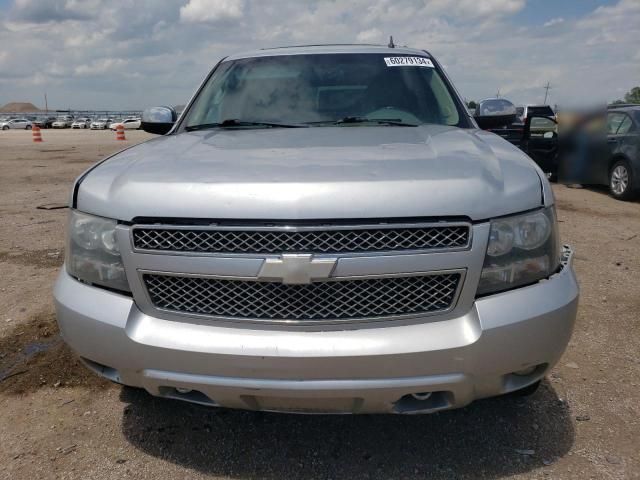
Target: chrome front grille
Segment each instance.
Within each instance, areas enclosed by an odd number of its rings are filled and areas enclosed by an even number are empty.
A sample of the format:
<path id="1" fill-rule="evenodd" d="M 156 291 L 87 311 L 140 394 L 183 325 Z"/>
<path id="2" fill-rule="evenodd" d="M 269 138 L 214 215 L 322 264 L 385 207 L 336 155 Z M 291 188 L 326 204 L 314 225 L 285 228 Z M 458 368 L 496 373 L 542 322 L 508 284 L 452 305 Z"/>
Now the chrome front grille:
<path id="1" fill-rule="evenodd" d="M 448 249 L 459 249 L 468 247 L 470 242 L 470 226 L 466 224 L 442 224 L 398 226 L 391 225 L 363 227 L 306 228 L 284 227 L 263 228 L 201 227 L 177 227 L 135 226 L 132 233 L 135 249 L 142 250 L 177 252 L 252 254 L 312 253 L 327 254 Z"/>
<path id="2" fill-rule="evenodd" d="M 309 284 L 295 285 L 271 282 L 220 279 L 205 277 L 154 274 L 143 274 L 143 280 L 152 303 L 156 308 L 183 314 L 192 314 L 243 320 L 278 322 L 314 322 L 365 319 L 375 319 L 407 315 L 441 313 L 453 307 L 461 281 L 461 273 L 424 274 L 411 276 L 324 281 Z"/>

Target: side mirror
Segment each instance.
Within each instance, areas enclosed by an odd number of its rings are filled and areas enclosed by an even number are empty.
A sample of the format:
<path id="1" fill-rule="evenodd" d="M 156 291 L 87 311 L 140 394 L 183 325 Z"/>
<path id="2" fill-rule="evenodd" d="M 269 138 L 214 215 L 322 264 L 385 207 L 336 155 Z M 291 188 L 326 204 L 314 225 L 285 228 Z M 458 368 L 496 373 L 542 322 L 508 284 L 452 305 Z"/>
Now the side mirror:
<path id="1" fill-rule="evenodd" d="M 488 129 L 501 127 L 510 125 L 515 121 L 517 112 L 514 104 L 506 99 L 498 98 L 491 98 L 480 101 L 477 105 L 474 116 L 475 119 L 481 129 Z"/>
<path id="2" fill-rule="evenodd" d="M 144 131 L 155 134 L 163 135 L 169 132 L 177 120 L 177 116 L 176 112 L 172 107 L 160 106 L 146 109 L 142 115 L 141 126 Z"/>

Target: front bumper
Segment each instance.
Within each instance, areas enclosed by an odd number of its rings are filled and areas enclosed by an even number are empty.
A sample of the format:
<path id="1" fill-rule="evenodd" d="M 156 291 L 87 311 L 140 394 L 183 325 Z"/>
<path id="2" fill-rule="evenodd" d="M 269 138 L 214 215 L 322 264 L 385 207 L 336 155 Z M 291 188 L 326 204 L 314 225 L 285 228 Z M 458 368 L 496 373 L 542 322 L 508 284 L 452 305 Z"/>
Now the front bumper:
<path id="1" fill-rule="evenodd" d="M 131 298 L 83 284 L 70 277 L 63 269 L 57 281 L 54 293 L 59 324 L 64 339 L 94 371 L 116 382 L 144 388 L 154 395 L 225 407 L 261 410 L 326 413 L 423 413 L 464 406 L 476 399 L 498 395 L 522 388 L 539 380 L 559 360 L 571 336 L 576 315 L 579 291 L 569 253 L 561 271 L 549 279 L 530 286 L 478 299 L 466 314 L 440 321 L 425 316 L 424 322 L 410 325 L 325 331 L 258 330 L 251 328 L 234 328 L 160 319 L 141 312 Z M 526 375 L 513 374 L 531 367 L 536 367 Z"/>

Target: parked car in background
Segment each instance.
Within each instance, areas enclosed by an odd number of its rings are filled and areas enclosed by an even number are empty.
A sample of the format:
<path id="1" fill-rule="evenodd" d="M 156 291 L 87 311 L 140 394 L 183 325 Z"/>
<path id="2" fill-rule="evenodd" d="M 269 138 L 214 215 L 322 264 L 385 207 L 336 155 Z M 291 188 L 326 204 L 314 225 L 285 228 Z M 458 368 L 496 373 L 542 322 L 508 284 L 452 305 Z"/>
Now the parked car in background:
<path id="1" fill-rule="evenodd" d="M 571 181 L 587 185 L 607 185 L 610 193 L 613 197 L 622 200 L 630 200 L 640 196 L 640 106 L 613 106 L 603 113 L 601 122 L 596 115 L 590 122 L 596 123 L 596 127 L 589 130 L 585 129 L 576 140 L 582 142 L 583 157 L 578 159 L 578 162 L 568 167 L 572 171 L 566 172 L 567 176 L 571 175 Z M 602 136 L 592 132 L 597 129 L 597 124 L 601 124 L 603 131 Z"/>
<path id="2" fill-rule="evenodd" d="M 141 127 L 141 121 L 140 119 L 136 119 L 130 118 L 131 119 L 126 119 L 120 122 L 115 122 L 110 125 L 111 130 L 116 130 L 116 128 L 120 125 L 124 126 L 125 129 L 140 129 Z"/>
<path id="3" fill-rule="evenodd" d="M 74 117 L 70 115 L 66 115 L 62 116 L 59 116 L 52 124 L 52 128 L 70 128 L 74 120 Z"/>
<path id="4" fill-rule="evenodd" d="M 12 119 L 0 123 L 0 129 L 4 130 L 15 129 L 26 129 L 28 130 L 32 128 L 32 122 L 25 118 L 20 118 L 16 119 Z"/>
<path id="5" fill-rule="evenodd" d="M 35 125 L 39 127 L 44 129 L 51 128 L 54 121 L 55 122 L 56 121 L 56 117 L 51 116 L 49 117 L 45 117 L 37 119 L 33 122 L 33 125 Z"/>
<path id="6" fill-rule="evenodd" d="M 108 118 L 101 118 L 91 122 L 90 127 L 91 129 L 96 130 L 105 129 L 109 128 L 112 122 L 112 119 Z"/>
<path id="7" fill-rule="evenodd" d="M 622 200 L 629 200 L 636 197 L 640 194 L 640 105 L 611 109 L 607 114 L 607 148 L 606 162 L 608 173 L 608 184 L 611 195 Z"/>
<path id="8" fill-rule="evenodd" d="M 498 135 L 513 144 L 519 147 L 522 141 L 524 132 L 524 126 L 517 114 L 512 117 L 514 121 L 506 122 L 500 125 L 491 125 L 486 129 Z M 506 109 L 513 109 L 513 103 L 504 98 L 487 98 L 478 103 L 472 116 L 485 115 L 489 112 L 494 113 Z M 484 113 L 480 111 L 481 105 L 485 109 Z"/>
<path id="9" fill-rule="evenodd" d="M 305 413 L 427 413 L 465 406 L 474 400 L 514 392 L 530 395 L 561 357 L 571 337 L 580 293 L 571 264 L 572 250 L 560 241 L 553 194 L 546 178 L 523 151 L 494 134 L 479 129 L 514 121 L 515 108 L 488 110 L 473 120 L 437 60 L 426 51 L 401 47 L 340 45 L 284 48 L 228 56 L 216 66 L 178 120 L 175 109 L 155 106 L 143 114 L 144 131 L 164 135 L 115 154 L 83 174 L 72 188 L 66 258 L 53 292 L 61 335 L 91 370 L 115 382 L 145 389 L 153 395 L 211 406 Z"/>
<path id="10" fill-rule="evenodd" d="M 89 128 L 91 123 L 91 119 L 86 117 L 75 119 L 71 125 L 72 130 L 73 129 L 85 129 Z"/>

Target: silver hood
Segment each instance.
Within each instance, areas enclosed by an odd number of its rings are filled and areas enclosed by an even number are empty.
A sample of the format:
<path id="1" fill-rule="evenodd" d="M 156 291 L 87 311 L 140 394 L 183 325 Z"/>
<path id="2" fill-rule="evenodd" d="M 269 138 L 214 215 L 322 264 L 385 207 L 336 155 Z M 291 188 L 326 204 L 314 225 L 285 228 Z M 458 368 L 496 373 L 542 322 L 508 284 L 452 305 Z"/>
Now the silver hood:
<path id="1" fill-rule="evenodd" d="M 482 131 L 430 125 L 417 127 L 361 126 L 244 130 L 210 130 L 160 137 L 120 152 L 94 169 L 80 182 L 76 208 L 89 213 L 129 221 L 136 217 L 171 217 L 225 219 L 323 219 L 463 216 L 479 220 L 530 209 L 542 205 L 541 179 L 534 163 L 521 151 L 496 135 Z"/>

